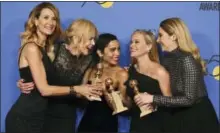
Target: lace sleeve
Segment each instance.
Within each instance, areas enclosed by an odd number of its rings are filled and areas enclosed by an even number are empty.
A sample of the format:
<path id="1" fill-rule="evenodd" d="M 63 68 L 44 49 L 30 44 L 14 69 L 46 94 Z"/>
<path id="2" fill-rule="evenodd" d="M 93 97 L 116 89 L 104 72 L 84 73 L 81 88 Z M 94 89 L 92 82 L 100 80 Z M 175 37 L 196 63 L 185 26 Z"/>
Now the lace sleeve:
<path id="1" fill-rule="evenodd" d="M 196 101 L 200 87 L 198 87 L 201 72 L 200 71 L 197 63 L 193 57 L 191 56 L 187 56 L 183 58 L 183 62 L 180 64 L 182 65 L 181 69 L 182 73 L 182 78 L 184 79 L 180 79 L 178 80 L 182 80 L 182 84 L 179 86 L 175 86 L 178 87 L 182 87 L 180 88 L 172 88 L 178 90 L 179 92 L 179 90 L 183 92 L 183 95 L 181 96 L 174 96 L 170 97 L 164 96 L 155 95 L 153 101 L 155 103 L 158 105 L 165 106 L 188 106 L 192 105 Z"/>

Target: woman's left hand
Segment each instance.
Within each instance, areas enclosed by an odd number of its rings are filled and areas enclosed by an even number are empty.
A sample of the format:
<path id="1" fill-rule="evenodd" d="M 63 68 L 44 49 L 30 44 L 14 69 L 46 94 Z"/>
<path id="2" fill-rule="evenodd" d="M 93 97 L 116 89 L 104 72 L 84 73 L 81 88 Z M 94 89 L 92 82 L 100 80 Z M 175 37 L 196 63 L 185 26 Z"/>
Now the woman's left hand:
<path id="1" fill-rule="evenodd" d="M 141 93 L 135 96 L 134 99 L 135 103 L 139 106 L 141 107 L 142 106 L 153 102 L 153 95 L 151 95 L 145 92 L 146 93 Z"/>

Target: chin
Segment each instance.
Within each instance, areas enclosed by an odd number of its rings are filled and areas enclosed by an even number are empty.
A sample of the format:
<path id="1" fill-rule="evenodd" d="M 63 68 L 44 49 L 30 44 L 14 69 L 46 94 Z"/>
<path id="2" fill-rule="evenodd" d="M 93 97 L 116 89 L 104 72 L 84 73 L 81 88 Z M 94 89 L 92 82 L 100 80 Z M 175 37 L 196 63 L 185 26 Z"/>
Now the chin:
<path id="1" fill-rule="evenodd" d="M 110 60 L 109 65 L 114 66 L 118 64 L 118 62 L 112 61 L 111 62 Z"/>
<path id="2" fill-rule="evenodd" d="M 48 36 L 53 34 L 53 32 L 45 32 L 46 36 L 47 34 Z"/>
<path id="3" fill-rule="evenodd" d="M 43 32 L 47 35 L 50 35 L 54 33 L 54 30 L 47 30 L 47 29 Z"/>
<path id="4" fill-rule="evenodd" d="M 169 51 L 166 47 L 162 46 L 162 51 L 164 51 L 169 52 Z"/>
<path id="5" fill-rule="evenodd" d="M 116 63 L 111 63 L 110 66 L 114 66 L 113 67 L 117 65 L 117 63 L 115 64 Z"/>
<path id="6" fill-rule="evenodd" d="M 133 58 L 138 57 L 134 54 L 129 55 Z"/>
<path id="7" fill-rule="evenodd" d="M 82 51 L 83 55 L 88 55 L 89 53 L 89 51 L 83 51 L 83 53 Z"/>

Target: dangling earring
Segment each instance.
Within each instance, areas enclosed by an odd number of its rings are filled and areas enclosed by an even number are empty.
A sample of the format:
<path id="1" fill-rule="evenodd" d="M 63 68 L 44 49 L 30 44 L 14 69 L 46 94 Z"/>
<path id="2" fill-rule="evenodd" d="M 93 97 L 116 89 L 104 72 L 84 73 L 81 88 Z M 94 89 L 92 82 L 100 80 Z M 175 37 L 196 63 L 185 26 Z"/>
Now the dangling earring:
<path id="1" fill-rule="evenodd" d="M 100 59 L 98 64 L 97 65 L 101 70 L 103 67 L 103 55 L 99 55 L 100 57 L 99 56 Z"/>

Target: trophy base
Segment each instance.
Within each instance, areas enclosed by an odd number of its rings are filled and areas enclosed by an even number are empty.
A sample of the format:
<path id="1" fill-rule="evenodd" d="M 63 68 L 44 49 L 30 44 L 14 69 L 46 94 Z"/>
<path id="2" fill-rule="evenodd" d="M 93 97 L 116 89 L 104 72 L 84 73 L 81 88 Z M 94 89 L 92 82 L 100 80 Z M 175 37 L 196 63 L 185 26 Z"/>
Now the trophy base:
<path id="1" fill-rule="evenodd" d="M 143 112 L 141 112 L 140 117 L 143 117 L 155 111 L 152 110 L 147 110 Z"/>
<path id="2" fill-rule="evenodd" d="M 123 107 L 123 108 L 117 110 L 112 113 L 112 115 L 114 115 L 125 111 L 129 109 L 127 107 Z"/>
<path id="3" fill-rule="evenodd" d="M 102 101 L 100 97 L 89 96 L 91 97 L 89 98 L 93 101 Z"/>

